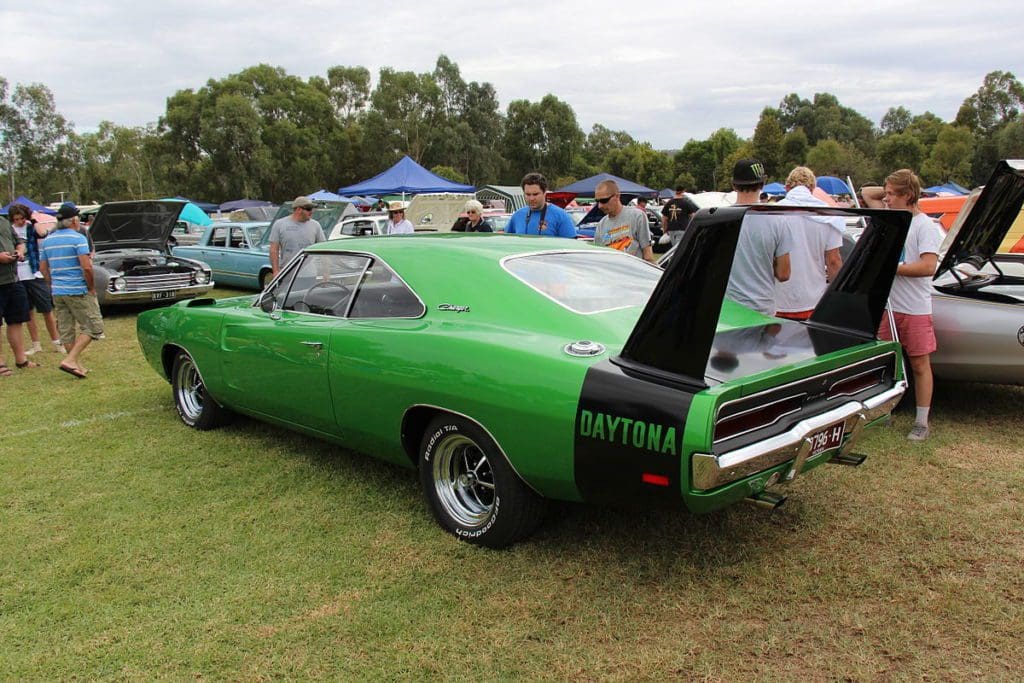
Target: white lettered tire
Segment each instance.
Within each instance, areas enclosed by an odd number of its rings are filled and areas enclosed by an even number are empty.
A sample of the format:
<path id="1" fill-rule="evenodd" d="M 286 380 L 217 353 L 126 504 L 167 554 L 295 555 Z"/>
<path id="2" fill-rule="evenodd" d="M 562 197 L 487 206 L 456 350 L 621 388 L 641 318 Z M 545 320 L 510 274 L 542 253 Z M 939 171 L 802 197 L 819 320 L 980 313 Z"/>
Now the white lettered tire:
<path id="1" fill-rule="evenodd" d="M 431 422 L 421 442 L 419 462 L 420 481 L 432 513 L 440 525 L 455 536 L 470 543 L 496 549 L 506 547 L 530 535 L 542 520 L 546 502 L 522 482 L 490 438 L 481 428 L 464 418 L 452 415 L 441 415 Z"/>

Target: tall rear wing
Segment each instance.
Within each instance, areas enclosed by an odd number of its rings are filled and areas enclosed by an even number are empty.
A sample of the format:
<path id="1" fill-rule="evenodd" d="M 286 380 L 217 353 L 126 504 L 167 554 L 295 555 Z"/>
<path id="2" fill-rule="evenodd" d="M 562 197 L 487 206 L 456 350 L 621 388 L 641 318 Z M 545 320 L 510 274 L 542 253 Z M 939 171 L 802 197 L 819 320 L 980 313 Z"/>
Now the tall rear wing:
<path id="1" fill-rule="evenodd" d="M 853 251 L 820 300 L 808 325 L 839 329 L 868 340 L 874 338 L 883 314 L 910 223 L 911 214 L 905 211 L 795 207 L 756 205 L 703 210 L 696 214 L 620 354 L 612 361 L 621 367 L 666 381 L 705 387 L 705 371 L 714 338 L 743 220 L 747 213 L 777 215 L 791 211 L 836 217 L 862 216 L 870 219 L 870 225 L 864 230 Z"/>

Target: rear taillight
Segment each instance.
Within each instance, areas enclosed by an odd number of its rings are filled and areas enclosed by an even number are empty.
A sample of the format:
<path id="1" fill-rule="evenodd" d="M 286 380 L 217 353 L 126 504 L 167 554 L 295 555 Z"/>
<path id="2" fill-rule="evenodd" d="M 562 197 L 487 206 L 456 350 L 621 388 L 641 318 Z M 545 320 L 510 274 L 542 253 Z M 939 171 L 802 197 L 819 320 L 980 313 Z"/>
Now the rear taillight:
<path id="1" fill-rule="evenodd" d="M 719 441 L 771 425 L 786 415 L 799 411 L 801 407 L 806 394 L 801 393 L 756 408 L 719 419 L 715 426 L 714 441 Z"/>
<path id="2" fill-rule="evenodd" d="M 826 395 L 830 399 L 843 396 L 853 395 L 867 389 L 881 384 L 885 378 L 885 368 L 875 368 L 870 370 L 842 380 L 830 386 Z"/>

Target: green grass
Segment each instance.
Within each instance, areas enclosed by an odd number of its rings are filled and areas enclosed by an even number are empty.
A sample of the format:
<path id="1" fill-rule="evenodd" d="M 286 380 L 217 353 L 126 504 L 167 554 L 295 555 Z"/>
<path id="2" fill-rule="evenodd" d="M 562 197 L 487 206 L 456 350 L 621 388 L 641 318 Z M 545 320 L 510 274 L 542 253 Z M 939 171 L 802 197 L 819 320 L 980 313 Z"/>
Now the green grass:
<path id="1" fill-rule="evenodd" d="M 537 536 L 504 553 L 475 549 L 442 532 L 430 519 L 413 474 L 299 435 L 243 419 L 221 430 L 201 434 L 179 424 L 167 386 L 143 361 L 134 337 L 135 310 L 107 314 L 107 338 L 82 356 L 92 375 L 82 382 L 56 371 L 57 354 L 42 354 L 46 367 L 0 379 L 4 415 L 0 459 L 0 670 L 2 679 L 248 679 L 441 680 L 886 679 L 1019 679 L 1024 664 L 1024 468 L 1024 390 L 1007 386 L 939 385 L 930 442 L 908 445 L 909 415 L 897 414 L 892 427 L 870 433 L 861 450 L 871 455 L 862 468 L 822 467 L 791 484 L 787 505 L 774 513 L 743 505 L 701 518 L 665 508 L 609 508 L 556 503 Z"/>

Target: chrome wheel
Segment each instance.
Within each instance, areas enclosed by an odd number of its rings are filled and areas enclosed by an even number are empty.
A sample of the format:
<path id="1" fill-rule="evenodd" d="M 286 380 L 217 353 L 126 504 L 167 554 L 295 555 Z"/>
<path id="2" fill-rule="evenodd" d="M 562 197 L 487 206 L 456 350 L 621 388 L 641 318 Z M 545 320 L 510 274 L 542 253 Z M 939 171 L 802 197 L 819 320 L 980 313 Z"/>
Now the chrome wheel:
<path id="1" fill-rule="evenodd" d="M 188 355 L 183 353 L 176 364 L 173 383 L 175 399 L 181 418 L 188 424 L 193 425 L 199 420 L 203 413 L 205 390 L 202 380 L 194 363 Z"/>
<path id="2" fill-rule="evenodd" d="M 469 527 L 480 526 L 491 517 L 495 502 L 495 488 L 493 471 L 487 456 L 473 440 L 461 434 L 453 434 L 444 437 L 442 441 L 436 448 L 432 466 L 433 483 L 438 502 L 449 516 L 459 524 Z"/>

